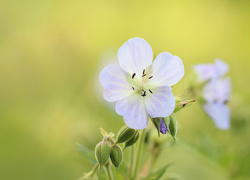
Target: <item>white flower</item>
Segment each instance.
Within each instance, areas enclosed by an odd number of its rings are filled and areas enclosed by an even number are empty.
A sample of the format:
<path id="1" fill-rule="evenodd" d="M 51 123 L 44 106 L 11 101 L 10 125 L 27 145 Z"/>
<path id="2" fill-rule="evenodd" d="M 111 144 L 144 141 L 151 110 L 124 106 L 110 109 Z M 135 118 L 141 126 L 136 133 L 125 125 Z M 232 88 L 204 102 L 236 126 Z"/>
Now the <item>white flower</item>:
<path id="1" fill-rule="evenodd" d="M 202 96 L 205 100 L 206 101 L 202 106 L 205 111 L 211 118 L 214 122 L 217 128 L 225 130 L 229 128 L 230 126 L 230 110 L 228 106 L 227 105 L 228 100 L 230 99 L 231 91 L 231 82 L 229 77 L 224 78 L 223 76 L 228 72 L 229 68 L 227 64 L 221 60 L 217 59 L 216 59 L 214 64 L 202 64 L 196 65 L 193 67 L 197 74 L 198 74 L 198 78 L 200 82 L 209 81 L 203 86 Z"/>
<path id="2" fill-rule="evenodd" d="M 215 78 L 208 82 L 204 87 L 203 92 L 203 96 L 206 101 L 206 102 L 203 106 L 204 109 L 207 114 L 211 117 L 215 124 L 217 128 L 225 130 L 230 128 L 230 110 L 227 105 L 228 100 L 230 99 L 231 91 L 231 83 L 230 78 L 226 77 L 228 78 Z"/>
<path id="3" fill-rule="evenodd" d="M 214 64 L 210 63 L 206 64 L 201 64 L 193 66 L 193 68 L 196 72 L 198 75 L 199 81 L 202 82 L 206 81 L 213 78 L 217 78 L 221 77 L 227 73 L 229 69 L 228 65 L 226 63 L 219 59 L 216 59 Z"/>
<path id="4" fill-rule="evenodd" d="M 171 86 L 177 83 L 184 75 L 184 68 L 182 60 L 178 57 L 174 56 L 167 52 L 163 52 L 157 56 L 153 63 L 153 53 L 149 44 L 143 38 L 133 38 L 124 43 L 120 48 L 118 52 L 118 58 L 120 66 L 110 65 L 103 69 L 100 75 L 100 81 L 104 88 L 104 98 L 110 102 L 118 101 L 116 105 L 116 112 L 123 117 L 125 122 L 130 128 L 137 129 L 143 129 L 147 127 L 149 116 L 154 117 L 165 117 L 171 115 L 175 108 L 175 100 Z"/>

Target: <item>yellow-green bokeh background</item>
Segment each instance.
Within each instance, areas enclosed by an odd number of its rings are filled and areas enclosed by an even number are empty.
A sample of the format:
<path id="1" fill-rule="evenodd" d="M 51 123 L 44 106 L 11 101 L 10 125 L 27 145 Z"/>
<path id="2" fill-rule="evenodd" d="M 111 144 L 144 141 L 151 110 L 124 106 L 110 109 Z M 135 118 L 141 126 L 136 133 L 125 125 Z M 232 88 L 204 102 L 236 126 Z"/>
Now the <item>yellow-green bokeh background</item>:
<path id="1" fill-rule="evenodd" d="M 166 149 L 158 165 L 175 161 L 175 165 L 169 169 L 168 174 L 178 175 L 182 179 L 250 179 L 249 164 L 250 160 L 249 129 L 249 112 L 250 42 L 250 0 L 212 0 L 208 1 L 192 0 L 163 0 L 159 1 L 131 0 L 95 0 L 91 1 L 83 0 L 0 0 L 0 179 L 9 180 L 19 179 L 26 180 L 32 179 L 39 180 L 62 180 L 77 179 L 84 172 L 89 171 L 91 167 L 87 160 L 77 152 L 75 143 L 79 142 L 92 149 L 101 137 L 98 129 L 102 126 L 108 131 L 116 132 L 124 124 L 121 117 L 100 98 L 101 90 L 98 85 L 98 75 L 106 60 L 116 59 L 116 54 L 120 46 L 129 39 L 135 37 L 142 37 L 149 43 L 156 54 L 166 51 L 178 56 L 184 61 L 186 75 L 190 73 L 193 64 L 208 62 L 213 62 L 216 57 L 223 59 L 230 65 L 230 71 L 233 87 L 233 97 L 230 103 L 232 110 L 232 128 L 228 131 L 220 131 L 215 128 L 213 122 L 205 115 L 200 107 L 196 104 L 182 111 L 178 117 L 180 126 L 179 134 L 180 146 Z M 188 82 L 187 76 L 174 89 L 174 93 L 178 94 L 186 90 Z M 208 145 L 207 150 L 201 143 Z"/>

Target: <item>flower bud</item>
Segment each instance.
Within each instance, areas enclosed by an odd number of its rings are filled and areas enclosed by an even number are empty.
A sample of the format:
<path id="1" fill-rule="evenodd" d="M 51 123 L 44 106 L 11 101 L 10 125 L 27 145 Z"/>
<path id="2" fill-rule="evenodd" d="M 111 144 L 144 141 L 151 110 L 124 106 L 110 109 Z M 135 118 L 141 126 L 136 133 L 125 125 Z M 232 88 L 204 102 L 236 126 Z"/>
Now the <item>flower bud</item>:
<path id="1" fill-rule="evenodd" d="M 176 117 L 174 115 L 170 115 L 170 119 L 169 126 L 170 133 L 175 140 L 176 138 L 177 131 L 178 129 L 178 125 Z"/>
<path id="2" fill-rule="evenodd" d="M 161 118 L 160 127 L 160 131 L 162 134 L 166 134 L 168 131 L 167 125 L 165 123 L 163 118 Z"/>
<path id="3" fill-rule="evenodd" d="M 116 143 L 122 143 L 130 140 L 135 135 L 136 131 L 137 130 L 132 129 L 127 126 L 123 126 L 118 133 L 117 138 L 117 139 Z"/>
<path id="4" fill-rule="evenodd" d="M 97 160 L 100 165 L 104 165 L 107 161 L 109 158 L 111 149 L 109 143 L 106 141 L 102 141 L 96 145 L 95 150 L 95 155 Z"/>
<path id="5" fill-rule="evenodd" d="M 112 164 L 117 168 L 119 167 L 123 159 L 123 153 L 121 147 L 118 145 L 113 145 L 111 148 L 110 157 Z"/>
<path id="6" fill-rule="evenodd" d="M 136 133 L 134 135 L 129 141 L 125 142 L 125 146 L 124 149 L 127 147 L 131 146 L 138 141 L 139 137 L 139 133 L 137 130 Z"/>
<path id="7" fill-rule="evenodd" d="M 152 118 L 152 121 L 156 128 L 158 132 L 158 137 L 160 137 L 160 133 L 165 134 L 168 132 L 168 127 L 167 127 L 169 123 L 167 122 L 169 121 L 167 121 L 169 117 L 164 117 L 166 118 L 160 117 L 156 117 L 158 118 Z"/>
<path id="8" fill-rule="evenodd" d="M 189 99 L 187 100 L 179 101 L 178 103 L 176 100 L 176 106 L 174 111 L 175 113 L 179 111 L 185 107 L 187 107 L 187 105 L 189 105 L 197 100 L 193 99 Z"/>

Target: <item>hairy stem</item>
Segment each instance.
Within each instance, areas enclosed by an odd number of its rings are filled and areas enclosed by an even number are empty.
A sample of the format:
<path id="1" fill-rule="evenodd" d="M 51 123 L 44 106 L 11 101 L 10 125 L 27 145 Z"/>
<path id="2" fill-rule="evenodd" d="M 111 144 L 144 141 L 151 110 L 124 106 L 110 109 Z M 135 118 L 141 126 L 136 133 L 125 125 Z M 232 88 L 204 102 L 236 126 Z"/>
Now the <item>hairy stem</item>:
<path id="1" fill-rule="evenodd" d="M 130 147 L 129 158 L 128 169 L 126 179 L 129 180 L 131 179 L 131 173 L 133 168 L 134 160 L 134 146 L 132 146 Z"/>
<path id="2" fill-rule="evenodd" d="M 137 155 L 136 159 L 135 166 L 133 174 L 133 176 L 132 180 L 135 180 L 137 176 L 138 167 L 139 165 L 140 157 L 142 146 L 144 139 L 145 129 L 142 130 L 144 131 L 142 131 L 139 143 L 138 152 L 137 150 Z"/>
<path id="3" fill-rule="evenodd" d="M 109 164 L 107 164 L 106 166 L 105 164 L 106 169 L 106 173 L 109 180 L 113 180 L 113 174 L 111 168 Z"/>

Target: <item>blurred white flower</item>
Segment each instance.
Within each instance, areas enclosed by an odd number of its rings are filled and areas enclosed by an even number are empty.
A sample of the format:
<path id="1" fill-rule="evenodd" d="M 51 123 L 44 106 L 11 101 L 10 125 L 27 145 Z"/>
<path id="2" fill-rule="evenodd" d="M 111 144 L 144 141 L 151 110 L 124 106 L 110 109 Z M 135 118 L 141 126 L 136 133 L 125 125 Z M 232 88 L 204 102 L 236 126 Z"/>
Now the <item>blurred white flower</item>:
<path id="1" fill-rule="evenodd" d="M 230 99 L 231 93 L 231 82 L 229 77 L 222 77 L 228 72 L 229 68 L 228 65 L 224 62 L 222 60 L 216 59 L 214 64 L 202 64 L 196 65 L 193 67 L 197 74 L 200 82 L 208 81 L 204 86 L 202 92 L 202 96 L 205 100 L 206 101 L 202 106 L 205 111 L 211 118 L 214 122 L 217 128 L 225 130 L 230 128 L 230 110 L 228 106 L 227 105 L 228 100 Z"/>
<path id="2" fill-rule="evenodd" d="M 226 63 L 219 59 L 216 59 L 214 64 L 210 63 L 206 64 L 201 64 L 193 66 L 193 68 L 197 74 L 198 76 L 199 81 L 202 82 L 206 81 L 213 78 L 217 78 L 221 77 L 227 73 L 229 69 L 228 65 Z"/>
<path id="3" fill-rule="evenodd" d="M 171 55 L 170 53 L 164 52 L 158 55 L 153 63 L 153 53 L 149 44 L 143 38 L 133 38 L 124 43 L 120 48 L 118 52 L 118 59 L 120 66 L 110 65 L 103 69 L 100 74 L 100 79 L 101 83 L 104 88 L 104 99 L 110 102 L 118 101 L 116 104 L 116 112 L 124 117 L 124 121 L 130 128 L 137 129 L 143 129 L 147 127 L 149 116 L 154 117 L 165 117 L 171 115 L 175 108 L 175 100 L 171 86 L 177 83 L 184 75 L 184 68 L 182 60 L 176 56 Z"/>
<path id="4" fill-rule="evenodd" d="M 229 78 L 229 77 L 225 78 L 215 78 L 211 80 L 204 86 L 203 91 L 203 96 L 206 101 L 206 102 L 203 106 L 204 109 L 207 114 L 211 117 L 215 124 L 219 129 L 223 129 L 225 130 L 230 128 L 230 110 L 228 106 L 227 105 L 228 100 L 230 99 L 231 91 L 231 82 Z"/>
<path id="5" fill-rule="evenodd" d="M 118 61 L 117 60 L 117 52 L 116 52 L 114 47 L 109 47 L 111 48 L 106 49 L 101 55 L 97 64 L 96 72 L 94 76 L 93 82 L 93 91 L 94 91 L 96 96 L 100 102 L 106 106 L 111 112 L 115 113 L 114 109 L 115 105 L 115 102 L 111 103 L 110 103 L 103 99 L 103 93 L 104 89 L 100 82 L 99 75 L 100 77 L 100 71 L 110 64 L 119 65 Z"/>

